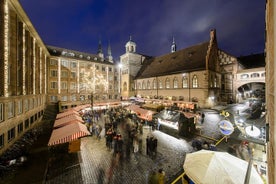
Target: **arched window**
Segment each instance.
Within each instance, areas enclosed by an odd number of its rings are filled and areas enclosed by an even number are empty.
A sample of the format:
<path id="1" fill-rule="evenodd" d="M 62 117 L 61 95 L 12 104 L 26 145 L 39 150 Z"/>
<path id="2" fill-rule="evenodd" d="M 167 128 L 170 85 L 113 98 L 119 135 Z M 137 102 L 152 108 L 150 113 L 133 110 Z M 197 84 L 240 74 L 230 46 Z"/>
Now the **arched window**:
<path id="1" fill-rule="evenodd" d="M 213 80 L 213 76 L 211 74 L 210 79 L 210 86 L 212 89 L 213 86 L 213 82 L 214 82 Z"/>
<path id="2" fill-rule="evenodd" d="M 155 78 L 153 81 L 153 89 L 157 89 L 157 83 Z"/>
<path id="3" fill-rule="evenodd" d="M 188 81 L 187 77 L 183 77 L 182 80 L 182 88 L 188 88 Z"/>
<path id="4" fill-rule="evenodd" d="M 247 74 L 242 74 L 241 77 L 241 79 L 244 79 L 249 78 L 249 75 Z"/>
<path id="5" fill-rule="evenodd" d="M 175 77 L 173 81 L 173 88 L 178 88 L 178 81 L 176 77 Z"/>
<path id="6" fill-rule="evenodd" d="M 170 88 L 170 82 L 169 78 L 166 78 L 165 85 L 167 89 Z"/>
<path id="7" fill-rule="evenodd" d="M 141 84 L 142 83 L 138 82 L 138 89 L 141 89 Z"/>
<path id="8" fill-rule="evenodd" d="M 265 72 L 261 74 L 261 77 L 265 77 Z"/>
<path id="9" fill-rule="evenodd" d="M 162 81 L 160 79 L 159 82 L 159 87 L 158 85 L 159 89 L 160 89 L 164 88 L 163 87 Z"/>
<path id="10" fill-rule="evenodd" d="M 214 87 L 218 87 L 217 75 L 216 77 L 215 75 L 214 80 Z"/>
<path id="11" fill-rule="evenodd" d="M 124 82 L 123 87 L 123 91 L 127 91 L 127 84 L 128 83 Z"/>
<path id="12" fill-rule="evenodd" d="M 188 86 L 188 78 L 187 77 L 183 77 L 182 80 L 182 88 L 188 88 L 189 84 Z"/>
<path id="13" fill-rule="evenodd" d="M 260 76 L 259 73 L 253 73 L 252 75 L 251 73 L 251 78 L 258 78 Z"/>
<path id="14" fill-rule="evenodd" d="M 147 89 L 151 89 L 150 81 L 148 81 L 147 84 Z"/>
<path id="15" fill-rule="evenodd" d="M 142 83 L 142 89 L 146 89 L 146 85 L 144 80 Z"/>
<path id="16" fill-rule="evenodd" d="M 198 86 L 198 79 L 196 75 L 194 75 L 192 79 L 192 86 L 193 88 L 197 88 Z"/>

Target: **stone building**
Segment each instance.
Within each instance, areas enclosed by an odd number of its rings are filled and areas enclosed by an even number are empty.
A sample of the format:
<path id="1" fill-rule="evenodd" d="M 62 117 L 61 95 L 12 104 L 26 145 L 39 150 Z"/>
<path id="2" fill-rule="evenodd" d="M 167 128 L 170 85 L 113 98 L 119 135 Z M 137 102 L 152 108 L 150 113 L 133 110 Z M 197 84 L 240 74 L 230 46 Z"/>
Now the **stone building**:
<path id="1" fill-rule="evenodd" d="M 90 54 L 51 46 L 47 46 L 50 56 L 50 61 L 47 68 L 48 86 L 47 101 L 50 103 L 60 102 L 62 109 L 82 104 L 90 104 L 92 96 L 95 103 L 102 103 L 118 101 L 120 98 L 118 87 L 118 69 L 113 63 L 110 46 L 109 49 L 109 54 L 107 59 L 105 59 L 101 48 L 101 44 L 99 44 L 98 54 Z"/>
<path id="2" fill-rule="evenodd" d="M 46 104 L 47 82 L 47 63 L 49 59 L 49 53 L 43 42 L 30 21 L 28 17 L 17 0 L 2 0 L 0 3 L 0 81 L 0 154 L 4 151 L 29 129 L 42 118 Z"/>
<path id="3" fill-rule="evenodd" d="M 122 94 L 124 98 L 135 96 L 148 99 L 157 99 L 187 102 L 192 102 L 201 107 L 211 107 L 223 101 L 227 102 L 231 99 L 234 99 L 233 78 L 233 73 L 237 71 L 238 63 L 236 58 L 220 50 L 217 45 L 216 32 L 215 30 L 211 30 L 210 35 L 210 40 L 205 42 L 200 43 L 181 50 L 176 50 L 176 44 L 174 39 L 171 48 L 171 53 L 156 57 L 151 57 L 139 54 L 136 51 L 136 43 L 130 40 L 126 45 L 126 53 L 121 56 L 121 62 L 123 66 L 122 75 Z M 228 69 L 230 64 L 232 69 Z M 132 50 L 128 48 L 133 48 Z"/>
<path id="4" fill-rule="evenodd" d="M 275 135 L 276 129 L 275 123 L 276 109 L 275 104 L 276 104 L 275 100 L 276 92 L 275 88 L 276 68 L 275 62 L 276 60 L 276 48 L 275 44 L 276 40 L 276 29 L 275 31 L 276 21 L 275 15 L 276 9 L 276 4 L 274 0 L 267 0 L 266 3 L 266 41 L 265 45 L 266 55 L 265 62 L 266 60 L 266 102 L 267 102 L 266 106 L 267 114 L 266 118 L 268 134 L 267 145 L 267 149 L 268 171 L 268 184 L 272 184 L 276 183 L 275 171 L 276 153 L 275 147 L 276 145 L 276 139 Z"/>
<path id="5" fill-rule="evenodd" d="M 118 70 L 113 62 L 110 44 L 109 44 L 106 58 L 104 58 L 101 42 L 99 44 L 99 48 L 97 54 L 91 54 L 45 45 L 34 27 L 22 8 L 18 0 L 1 0 L 0 3 L 0 155 L 26 132 L 34 127 L 36 123 L 40 121 L 45 113 L 45 109 L 50 105 L 56 105 L 59 101 L 62 109 L 82 104 L 98 103 L 107 104 L 112 103 L 120 99 L 118 84 Z"/>

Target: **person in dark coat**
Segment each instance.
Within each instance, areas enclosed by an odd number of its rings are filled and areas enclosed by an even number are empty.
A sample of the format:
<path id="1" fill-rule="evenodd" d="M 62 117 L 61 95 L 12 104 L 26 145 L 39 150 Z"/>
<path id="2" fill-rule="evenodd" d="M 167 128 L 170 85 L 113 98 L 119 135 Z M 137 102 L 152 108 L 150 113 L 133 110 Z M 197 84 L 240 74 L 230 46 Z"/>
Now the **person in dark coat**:
<path id="1" fill-rule="evenodd" d="M 153 137 L 152 142 L 153 146 L 153 150 L 152 150 L 154 153 L 156 157 L 157 151 L 157 142 L 158 142 L 157 138 Z"/>
<path id="2" fill-rule="evenodd" d="M 204 123 L 205 115 L 203 112 L 201 115 L 201 124 L 203 124 Z"/>
<path id="3" fill-rule="evenodd" d="M 146 154 L 149 155 L 150 153 L 149 154 L 150 150 L 150 138 L 151 137 L 147 136 L 146 141 Z"/>

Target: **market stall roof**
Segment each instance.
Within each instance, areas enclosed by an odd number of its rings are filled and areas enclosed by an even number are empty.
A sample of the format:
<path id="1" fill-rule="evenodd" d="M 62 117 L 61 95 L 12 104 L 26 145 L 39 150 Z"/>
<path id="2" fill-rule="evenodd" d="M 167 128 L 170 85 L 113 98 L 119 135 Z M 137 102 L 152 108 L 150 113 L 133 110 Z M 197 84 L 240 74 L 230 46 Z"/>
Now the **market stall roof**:
<path id="1" fill-rule="evenodd" d="M 189 118 L 187 119 L 193 118 L 197 115 L 194 114 L 189 112 L 185 112 L 170 110 L 164 110 L 159 113 L 153 116 L 156 118 L 159 118 L 165 120 L 175 122 L 179 120 L 179 118 L 185 116 L 183 117 Z"/>
<path id="2" fill-rule="evenodd" d="M 82 123 L 84 122 L 80 116 L 74 114 L 70 116 L 66 116 L 62 118 L 58 119 L 55 120 L 54 127 L 55 128 L 61 127 L 72 123 L 76 123 L 77 122 Z"/>
<path id="3" fill-rule="evenodd" d="M 80 105 L 73 108 L 72 109 L 76 111 L 79 111 L 88 107 L 91 107 L 91 104 L 86 104 L 84 105 Z"/>
<path id="4" fill-rule="evenodd" d="M 193 118 L 197 115 L 196 114 L 188 112 L 183 112 L 184 116 L 189 119 L 192 118 Z"/>
<path id="5" fill-rule="evenodd" d="M 72 109 L 69 109 L 71 110 L 66 110 L 68 111 L 64 112 L 57 114 L 56 119 L 58 119 L 68 116 L 74 115 L 78 115 L 80 114 L 76 111 Z"/>
<path id="6" fill-rule="evenodd" d="M 222 152 L 205 150 L 195 152 L 187 154 L 185 160 L 183 167 L 185 172 L 190 179 L 195 183 L 210 184 L 217 184 L 226 183 L 231 184 L 244 183 L 248 167 L 248 162 L 232 155 L 226 152 Z M 252 167 L 250 175 L 250 179 L 249 184 L 264 184 L 260 176 L 254 167 Z"/>
<path id="7" fill-rule="evenodd" d="M 145 110 L 147 109 L 140 108 L 140 106 L 133 104 L 125 108 L 127 109 L 135 112 L 139 118 L 151 121 L 152 119 L 152 115 L 156 112 L 149 110 Z"/>
<path id="8" fill-rule="evenodd" d="M 62 144 L 68 142 L 70 142 L 84 136 L 90 135 L 90 133 L 85 125 L 80 123 L 73 123 L 53 130 L 49 141 L 48 144 L 48 146 L 54 146 L 52 145 Z"/>

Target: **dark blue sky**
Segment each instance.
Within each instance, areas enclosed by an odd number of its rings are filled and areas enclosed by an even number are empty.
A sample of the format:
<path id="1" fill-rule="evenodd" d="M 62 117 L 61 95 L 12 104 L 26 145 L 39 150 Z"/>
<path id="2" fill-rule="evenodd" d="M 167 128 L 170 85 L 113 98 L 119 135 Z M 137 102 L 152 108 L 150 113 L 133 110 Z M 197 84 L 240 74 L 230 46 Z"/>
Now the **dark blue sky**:
<path id="1" fill-rule="evenodd" d="M 40 36 L 45 44 L 95 54 L 97 51 L 99 39 L 101 39 L 105 56 L 109 40 L 112 50 L 112 54 L 115 60 L 119 60 L 119 56 L 125 52 L 125 44 L 129 39 L 130 34 L 137 45 L 137 52 L 147 55 L 156 56 L 163 55 L 169 53 L 173 36 L 175 39 L 178 50 L 199 43 L 209 40 L 209 33 L 211 29 L 216 29 L 219 48 L 234 56 L 248 55 L 250 54 L 264 52 L 265 18 L 265 0 L 20 0 L 20 2 Z"/>

